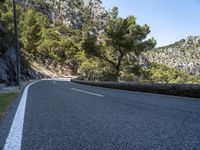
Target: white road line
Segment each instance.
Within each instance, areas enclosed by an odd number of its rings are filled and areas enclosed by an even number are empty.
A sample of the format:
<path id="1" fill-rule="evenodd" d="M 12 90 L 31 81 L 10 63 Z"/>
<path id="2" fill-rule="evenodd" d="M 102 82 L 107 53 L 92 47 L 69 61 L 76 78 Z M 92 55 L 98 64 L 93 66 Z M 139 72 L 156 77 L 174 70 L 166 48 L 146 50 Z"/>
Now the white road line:
<path id="1" fill-rule="evenodd" d="M 100 97 L 104 97 L 104 95 L 93 93 L 85 91 L 79 89 L 71 88 L 71 90 L 76 91 L 83 93 L 84 93 L 96 96 Z"/>
<path id="2" fill-rule="evenodd" d="M 29 87 L 34 84 L 40 81 L 37 81 L 30 84 L 25 88 L 23 93 L 18 107 L 16 113 L 11 127 L 3 150 L 21 150 L 22 135 L 23 129 L 24 120 L 26 104 L 28 92 Z"/>

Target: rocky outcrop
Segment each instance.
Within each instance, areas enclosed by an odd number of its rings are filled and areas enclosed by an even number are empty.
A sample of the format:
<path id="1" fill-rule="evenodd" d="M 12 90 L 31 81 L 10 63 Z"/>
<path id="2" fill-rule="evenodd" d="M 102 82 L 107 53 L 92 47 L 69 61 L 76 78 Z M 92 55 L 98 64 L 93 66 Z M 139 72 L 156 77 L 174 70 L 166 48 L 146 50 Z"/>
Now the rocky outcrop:
<path id="1" fill-rule="evenodd" d="M 17 56 L 16 51 L 13 47 L 14 39 L 14 34 L 8 31 L 8 30 L 5 25 L 1 24 L 0 25 L 0 89 L 4 87 L 5 85 L 9 85 L 12 86 L 17 84 Z M 31 68 L 30 67 L 28 68 L 22 63 L 21 67 L 20 65 L 21 71 L 21 80 L 37 79 L 37 78 L 41 79 L 42 78 L 49 78 L 49 76 L 42 73 L 38 72 Z"/>
<path id="2" fill-rule="evenodd" d="M 21 80 L 23 81 L 27 81 L 31 79 L 39 79 L 50 78 L 52 77 L 44 73 L 40 72 L 37 71 L 32 68 L 27 68 L 21 67 Z"/>
<path id="3" fill-rule="evenodd" d="M 4 55 L 0 57 L 0 83 L 5 83 L 11 85 L 15 85 L 17 80 L 16 76 L 17 74 L 17 65 L 16 67 L 17 61 L 16 54 L 14 49 L 12 47 L 10 50 L 6 51 L 6 53 Z"/>
<path id="4" fill-rule="evenodd" d="M 156 63 L 163 64 L 176 69 L 184 71 L 190 74 L 199 75 L 200 75 L 200 37 L 198 36 L 191 36 L 187 38 L 179 41 L 175 43 L 164 47 L 160 47 L 148 52 L 144 53 L 143 58 L 144 56 L 143 60 L 147 59 L 148 61 Z"/>
<path id="5" fill-rule="evenodd" d="M 17 3 L 21 5 L 23 8 L 30 7 L 34 8 L 44 13 L 55 23 L 62 23 L 66 25 L 71 26 L 75 28 L 79 28 L 82 25 L 83 21 L 83 16 L 86 7 L 90 9 L 92 13 L 94 18 L 92 19 L 95 19 L 101 22 L 105 16 L 107 12 L 106 11 L 102 6 L 102 2 L 99 0 L 18 0 Z M 15 49 L 11 47 L 13 47 L 13 39 L 14 35 L 9 35 L 12 33 L 7 33 L 7 29 L 1 25 L 0 32 L 1 30 L 0 39 L 0 84 L 3 85 L 7 84 L 8 85 L 15 85 L 17 80 L 16 78 L 17 72 L 17 61 Z M 23 65 L 19 68 L 21 68 L 21 80 L 38 79 L 45 78 L 49 78 L 50 76 L 45 74 L 41 72 L 35 71 L 38 69 L 34 69 L 30 67 L 24 67 L 24 65 Z M 8 35 L 8 38 L 3 37 Z M 7 42 L 10 41 L 7 39 L 11 39 L 11 42 Z M 6 43 L 6 45 L 2 44 Z"/>
<path id="6" fill-rule="evenodd" d="M 14 48 L 10 48 L 10 49 L 6 51 L 6 53 L 2 56 L 0 58 L 0 82 L 1 86 L 8 85 L 16 85 L 17 81 L 17 61 L 16 52 Z M 20 68 L 21 68 L 21 80 L 26 80 L 35 79 L 50 78 L 50 76 L 43 73 L 38 72 L 35 70 L 31 68 L 28 68 L 26 67 L 22 64 Z"/>
<path id="7" fill-rule="evenodd" d="M 105 17 L 106 11 L 102 5 L 102 4 L 101 0 L 64 0 L 66 1 L 60 0 L 39 0 L 41 1 L 33 0 L 18 0 L 18 4 L 19 3 L 24 7 L 33 7 L 40 11 L 44 12 L 55 24 L 55 22 L 57 23 L 59 22 L 64 24 L 68 26 L 71 26 L 75 28 L 79 28 L 83 22 L 83 18 L 82 17 L 84 10 L 84 9 L 89 8 L 91 9 L 93 14 L 94 14 L 94 19 L 96 19 L 100 21 Z"/>

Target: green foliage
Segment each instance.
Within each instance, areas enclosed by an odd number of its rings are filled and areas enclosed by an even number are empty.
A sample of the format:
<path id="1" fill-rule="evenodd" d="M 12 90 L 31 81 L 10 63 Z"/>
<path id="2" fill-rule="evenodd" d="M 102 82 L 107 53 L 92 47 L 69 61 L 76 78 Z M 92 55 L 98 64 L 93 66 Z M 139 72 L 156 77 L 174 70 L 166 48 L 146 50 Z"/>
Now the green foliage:
<path id="1" fill-rule="evenodd" d="M 51 20 L 42 12 L 29 7 L 23 8 L 17 4 L 17 16 L 19 32 L 19 36 L 21 51 L 24 58 L 30 61 L 38 61 L 43 63 L 47 68 L 51 65 L 57 66 L 59 63 L 61 70 L 63 66 L 68 66 L 75 73 L 80 73 L 84 75 L 85 80 L 117 81 L 119 77 L 124 81 L 134 81 L 139 80 L 143 82 L 181 83 L 200 83 L 200 76 L 192 76 L 187 74 L 162 65 L 152 64 L 146 69 L 141 67 L 138 62 L 138 57 L 142 52 L 150 50 L 155 47 L 156 41 L 153 39 L 146 39 L 148 34 L 150 33 L 150 29 L 148 25 L 137 25 L 135 16 L 131 16 L 124 18 L 118 16 L 118 8 L 114 7 L 111 12 L 108 13 L 103 23 L 94 18 L 94 14 L 91 8 L 83 5 L 81 0 L 68 0 L 69 6 L 73 9 L 79 9 L 82 14 L 80 15 L 82 23 L 79 28 L 75 29 L 64 25 L 60 22 L 52 23 L 54 21 Z M 5 35 L 10 35 L 13 31 L 13 19 L 12 0 L 7 3 L 1 3 L 0 16 L 1 23 L 7 26 L 8 30 L 4 33 L 0 32 L 0 43 L 9 43 L 9 44 L 0 47 L 1 53 L 10 46 L 9 40 Z M 31 3 L 39 5 L 41 8 L 54 9 L 54 6 L 47 5 L 43 0 L 32 0 Z M 58 7 L 62 7 L 56 1 L 52 1 L 52 4 L 57 4 Z"/>
<path id="2" fill-rule="evenodd" d="M 12 8 L 12 4 L 11 1 L 8 1 L 6 4 L 5 1 L 1 1 L 0 4 L 0 55 L 4 54 L 7 50 L 11 47 L 14 40 L 13 29 L 13 9 L 9 9 Z"/>
<path id="3" fill-rule="evenodd" d="M 83 4 L 84 3 L 80 0 L 69 0 L 68 3 L 68 5 L 72 8 L 80 8 Z"/>
<path id="4" fill-rule="evenodd" d="M 12 102 L 14 99 L 15 101 L 16 96 L 17 98 L 17 93 L 3 93 L 5 94 L 0 93 L 0 120 L 3 114 Z"/>
<path id="5" fill-rule="evenodd" d="M 0 3 L 0 21 L 1 21 L 0 23 L 6 25 L 7 29 L 10 29 L 8 30 L 13 32 L 14 23 L 13 22 L 13 4 L 12 0 L 7 0 L 6 2 Z M 17 19 L 17 23 L 19 23 L 21 18 L 20 18 L 23 12 L 23 11 L 20 5 L 16 5 L 17 17 L 16 15 Z"/>
<path id="6" fill-rule="evenodd" d="M 41 44 L 41 40 L 44 28 L 47 27 L 49 23 L 47 17 L 43 14 L 34 10 L 30 9 L 28 9 L 24 14 L 20 23 L 20 28 L 21 32 L 20 37 L 22 38 L 20 38 L 22 45 L 23 51 L 24 49 L 27 53 L 31 53 L 34 57 L 37 57 L 38 52 L 37 47 Z"/>
<path id="7" fill-rule="evenodd" d="M 20 32 L 20 36 L 21 50 L 29 60 L 30 61 L 31 59 L 36 60 L 41 60 L 46 66 L 47 67 L 53 63 L 55 64 L 60 63 L 61 67 L 66 63 L 67 59 L 73 59 L 73 58 L 78 50 L 78 43 L 75 42 L 80 42 L 80 37 L 76 34 L 76 31 L 67 27 L 62 24 L 56 24 L 56 26 L 52 26 L 51 22 L 46 15 L 41 12 L 39 12 L 30 8 L 27 8 L 23 13 L 23 14 L 20 19 L 19 26 Z"/>
<path id="8" fill-rule="evenodd" d="M 7 3 L 3 3 L 0 7 L 0 16 L 1 24 L 5 24 L 6 25 L 8 29 L 10 29 L 14 26 L 12 26 L 13 22 L 13 13 L 12 4 L 10 1 Z"/>
<path id="9" fill-rule="evenodd" d="M 148 69 L 143 69 L 143 75 L 144 75 L 141 79 L 141 80 L 145 80 L 146 82 L 161 83 L 170 83 L 187 84 L 200 84 L 200 76 L 193 75 L 189 75 L 186 73 L 185 72 L 176 70 L 172 68 L 168 67 L 164 65 L 155 64 L 151 64 Z"/>
<path id="10" fill-rule="evenodd" d="M 92 80 L 94 81 L 97 75 L 98 77 L 99 75 L 99 65 L 98 61 L 93 58 L 89 59 L 86 59 L 80 66 L 80 71 L 83 73 L 85 80 Z"/>
<path id="11" fill-rule="evenodd" d="M 108 63 L 112 66 L 112 70 L 115 72 L 116 78 L 116 80 L 119 76 L 122 64 L 123 59 L 131 52 L 138 56 L 141 52 L 152 49 L 155 45 L 156 44 L 153 38 L 145 41 L 145 40 L 150 31 L 148 26 L 147 25 L 141 26 L 137 24 L 136 25 L 136 20 L 134 16 L 130 16 L 126 18 L 125 19 L 117 16 L 118 14 L 118 10 L 117 8 L 113 8 L 112 12 L 108 15 L 105 26 L 104 31 L 101 35 L 97 35 L 99 34 L 92 30 L 91 30 L 86 33 L 85 40 L 83 43 L 83 48 L 88 55 L 97 57 L 98 58 Z"/>

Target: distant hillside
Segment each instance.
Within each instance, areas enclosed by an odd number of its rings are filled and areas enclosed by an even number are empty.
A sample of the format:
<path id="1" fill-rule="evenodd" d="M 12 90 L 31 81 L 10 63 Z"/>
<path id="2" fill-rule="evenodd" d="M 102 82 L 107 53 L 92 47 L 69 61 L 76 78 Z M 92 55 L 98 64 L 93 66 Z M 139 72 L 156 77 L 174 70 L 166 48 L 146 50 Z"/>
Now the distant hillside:
<path id="1" fill-rule="evenodd" d="M 156 48 L 154 50 L 146 52 L 144 55 L 145 58 L 149 61 L 155 63 L 163 64 L 178 70 L 181 70 L 186 72 L 190 74 L 199 75 L 200 75 L 200 36 L 191 36 L 187 38 L 186 38 L 167 46 Z"/>

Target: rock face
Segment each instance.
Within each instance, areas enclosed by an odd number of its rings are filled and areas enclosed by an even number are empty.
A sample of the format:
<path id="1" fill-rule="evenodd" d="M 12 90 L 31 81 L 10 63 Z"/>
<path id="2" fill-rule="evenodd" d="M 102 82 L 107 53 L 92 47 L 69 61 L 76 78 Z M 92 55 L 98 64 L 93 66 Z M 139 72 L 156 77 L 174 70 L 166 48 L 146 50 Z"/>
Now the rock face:
<path id="1" fill-rule="evenodd" d="M 8 30 L 4 25 L 0 24 L 0 89 L 4 87 L 5 85 L 9 85 L 12 86 L 17 84 L 17 54 L 15 49 L 13 45 L 14 41 L 13 40 L 14 35 L 8 32 Z M 25 80 L 41 78 L 48 78 L 50 77 L 44 74 L 40 73 L 31 68 L 28 68 L 23 65 L 20 66 L 21 70 L 21 80 Z"/>
<path id="2" fill-rule="evenodd" d="M 27 7 L 32 7 L 44 13 L 55 23 L 61 23 L 71 27 L 78 28 L 82 25 L 83 21 L 82 15 L 84 14 L 84 10 L 89 7 L 89 9 L 93 15 L 94 19 L 95 19 L 101 22 L 106 15 L 106 10 L 102 7 L 102 3 L 101 0 L 18 0 L 17 3 L 19 3 L 22 7 L 26 8 Z M 2 49 L 2 43 L 6 43 L 1 41 L 0 46 L 0 85 L 16 85 L 17 78 L 17 65 L 16 67 L 17 62 L 15 49 L 13 48 L 12 44 L 8 44 L 8 48 L 7 46 L 4 54 L 5 45 Z M 31 68 L 28 68 L 21 66 L 21 80 L 25 80 L 41 78 L 49 78 L 49 76 L 38 72 Z M 1 24 L 0 29 L 1 33 L 5 33 L 5 35 L 7 35 L 7 31 Z M 0 37 L 0 41 L 4 40 L 5 39 L 1 34 Z"/>
<path id="3" fill-rule="evenodd" d="M 16 81 L 17 65 L 16 67 L 17 61 L 16 54 L 14 49 L 12 47 L 11 49 L 7 51 L 4 55 L 0 57 L 0 83 L 4 83 L 12 85 L 15 85 L 17 80 Z"/>
<path id="4" fill-rule="evenodd" d="M 25 7 L 33 7 L 43 12 L 55 23 L 55 22 L 58 23 L 59 22 L 69 26 L 71 26 L 75 28 L 79 28 L 82 23 L 83 23 L 82 16 L 84 9 L 89 8 L 91 9 L 93 14 L 94 14 L 94 19 L 100 20 L 104 17 L 107 12 L 106 11 L 102 6 L 102 4 L 101 0 L 43 0 L 39 1 L 35 0 L 18 0 L 18 3 Z"/>
<path id="5" fill-rule="evenodd" d="M 148 52 L 144 54 L 144 56 L 148 61 L 152 62 L 166 65 L 173 68 L 187 72 L 187 73 L 196 75 L 200 75 L 200 36 L 191 36 L 187 38 L 179 41 L 175 43 L 164 47 L 160 47 Z"/>
<path id="6" fill-rule="evenodd" d="M 17 63 L 16 52 L 14 48 L 10 48 L 10 49 L 6 51 L 6 53 L 2 56 L 0 58 L 0 87 L 4 85 L 8 85 L 11 86 L 16 85 L 17 81 Z M 42 73 L 40 73 L 35 70 L 31 68 L 27 68 L 22 65 L 21 66 L 21 80 L 39 79 L 46 78 L 50 78 L 49 76 Z"/>

